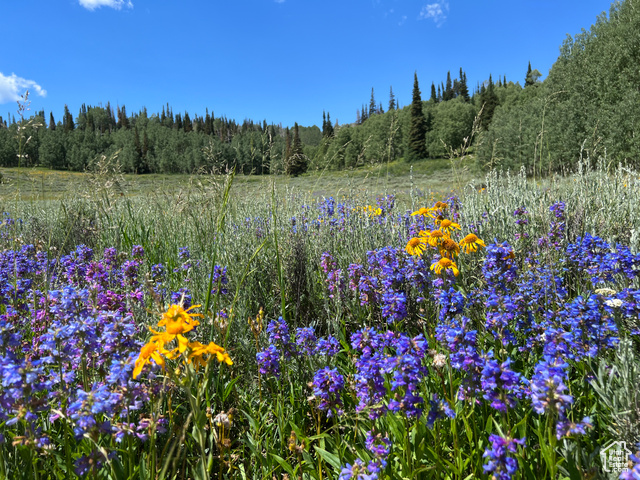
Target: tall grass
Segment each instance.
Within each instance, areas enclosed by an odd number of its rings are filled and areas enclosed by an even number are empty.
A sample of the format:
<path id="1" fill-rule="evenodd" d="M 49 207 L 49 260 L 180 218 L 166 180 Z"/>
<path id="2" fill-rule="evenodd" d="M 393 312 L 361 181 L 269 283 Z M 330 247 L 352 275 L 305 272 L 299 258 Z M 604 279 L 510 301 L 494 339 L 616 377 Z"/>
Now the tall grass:
<path id="1" fill-rule="evenodd" d="M 536 450 L 527 454 L 518 446 L 521 470 L 526 478 L 590 473 L 588 462 L 579 456 L 557 457 L 568 444 L 556 445 L 552 422 L 520 408 L 498 416 L 487 406 L 458 401 L 456 419 L 442 419 L 433 428 L 397 414 L 376 420 L 355 412 L 355 398 L 334 399 L 332 417 L 319 407 L 319 396 L 308 385 L 322 366 L 338 369 L 353 383 L 355 353 L 348 344 L 357 328 L 383 325 L 380 312 L 352 298 L 330 297 L 322 255 L 327 251 L 344 274 L 351 264 L 366 264 L 368 252 L 390 246 L 402 250 L 411 236 L 412 211 L 442 198 L 426 183 L 404 177 L 405 194 L 394 198 L 388 184 L 381 183 L 382 196 L 362 188 L 341 189 L 335 199 L 315 195 L 299 185 L 265 179 L 236 194 L 231 176 L 199 175 L 175 189 L 159 186 L 143 195 L 130 196 L 116 162 L 104 158 L 75 197 L 27 202 L 11 198 L 2 200 L 1 209 L 7 212 L 0 237 L 1 248 L 15 250 L 30 243 L 57 260 L 83 243 L 99 256 L 106 247 L 129 253 L 136 244 L 145 248 L 143 274 L 149 286 L 152 265 L 163 264 L 169 276 L 164 287 L 169 292 L 181 292 L 204 306 L 201 329 L 193 338 L 223 344 L 233 358 L 234 367 L 191 372 L 186 388 L 176 377 L 170 394 L 158 396 L 156 410 L 181 418 L 169 433 L 156 435 L 158 454 L 129 444 L 129 478 L 143 473 L 134 463 L 135 451 L 142 452 L 147 478 L 206 478 L 211 475 L 247 478 L 297 477 L 334 479 L 347 462 L 353 465 L 356 458 L 375 460 L 362 446 L 368 431 L 379 432 L 403 443 L 395 448 L 394 465 L 386 471 L 402 472 L 403 478 L 461 478 L 483 475 L 483 456 L 490 433 L 538 439 Z M 567 215 L 564 245 L 590 232 L 612 244 L 620 243 L 640 251 L 640 175 L 620 167 L 611 170 L 603 162 L 594 168 L 582 164 L 577 172 L 538 181 L 528 180 L 524 173 L 491 172 L 482 180 L 469 185 L 448 200 L 464 233 L 473 231 L 487 243 L 512 241 L 519 261 L 540 248 L 536 241 L 548 235 L 552 216 L 549 207 L 560 200 L 566 203 Z M 340 343 L 340 353 L 327 358 L 301 356 L 282 361 L 280 376 L 258 374 L 256 353 L 267 346 L 266 322 L 281 316 L 291 329 L 313 326 L 318 336 L 334 335 Z M 410 304 L 411 318 L 401 327 L 425 335 L 429 348 L 436 349 L 435 327 L 440 310 L 436 297 Z M 433 367 L 423 387 L 453 405 L 461 381 L 450 366 Z M 464 270 L 455 287 L 466 294 L 484 286 L 481 273 L 483 256 L 465 259 Z M 595 395 L 584 385 L 572 382 L 578 412 L 599 411 Z M 517 355 L 520 369 L 532 375 L 534 354 L 511 351 L 490 343 L 498 359 Z M 146 300 L 146 309 L 136 312 L 139 325 L 154 325 L 161 307 Z M 524 227 L 515 225 L 514 210 L 525 206 L 531 221 Z M 215 281 L 216 267 L 227 267 L 227 295 Z M 214 415 L 236 413 L 231 432 L 225 421 L 213 422 Z M 576 373 L 587 375 L 592 363 L 574 365 Z M 529 244 L 514 242 L 515 234 L 528 234 Z M 598 438 L 591 438 L 580 445 L 595 449 Z M 246 322 L 255 318 L 262 307 L 265 320 Z M 142 327 L 136 335 L 143 342 L 148 335 Z M 205 435 L 194 431 L 195 426 L 208 429 Z M 338 409 L 343 407 L 346 416 L 338 419 Z M 121 478 L 113 466 L 110 476 Z M 201 394 L 207 407 L 197 403 Z M 183 247 L 191 256 L 185 261 Z M 19 466 L 19 457 L 10 457 Z"/>

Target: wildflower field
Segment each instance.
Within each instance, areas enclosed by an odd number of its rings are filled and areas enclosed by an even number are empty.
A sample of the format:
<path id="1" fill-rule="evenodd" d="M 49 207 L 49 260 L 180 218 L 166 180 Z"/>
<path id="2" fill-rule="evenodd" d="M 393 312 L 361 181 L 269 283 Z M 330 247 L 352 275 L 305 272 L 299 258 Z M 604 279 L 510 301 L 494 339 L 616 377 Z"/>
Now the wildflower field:
<path id="1" fill-rule="evenodd" d="M 78 477 L 96 479 L 471 479 L 640 478 L 640 228 L 640 174 L 621 168 L 607 169 L 601 165 L 538 184 L 521 175 L 492 172 L 480 183 L 443 196 L 416 188 L 397 196 L 391 191 L 316 197 L 271 185 L 251 194 L 235 195 L 232 176 L 200 178 L 189 187 L 133 197 L 121 194 L 113 177 L 96 178 L 90 195 L 43 201 L 1 198 L 0 255 L 0 478 L 63 479 Z M 613 442 L 624 442 L 630 453 L 613 463 L 606 448 Z"/>

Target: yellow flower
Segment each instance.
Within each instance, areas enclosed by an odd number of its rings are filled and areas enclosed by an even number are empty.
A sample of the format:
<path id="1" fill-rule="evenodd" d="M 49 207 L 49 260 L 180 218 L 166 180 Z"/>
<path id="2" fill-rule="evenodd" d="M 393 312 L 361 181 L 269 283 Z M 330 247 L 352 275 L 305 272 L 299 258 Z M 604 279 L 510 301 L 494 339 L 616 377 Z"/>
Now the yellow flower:
<path id="1" fill-rule="evenodd" d="M 426 238 L 413 237 L 409 241 L 405 249 L 410 255 L 421 255 L 425 251 L 426 247 L 427 240 Z"/>
<path id="2" fill-rule="evenodd" d="M 436 247 L 444 240 L 445 236 L 445 234 L 440 230 L 432 230 L 429 235 L 428 242 L 432 247 Z"/>
<path id="3" fill-rule="evenodd" d="M 460 241 L 460 245 L 465 253 L 468 253 L 477 251 L 479 247 L 482 248 L 486 246 L 485 243 L 474 234 L 471 233 L 466 236 Z"/>
<path id="4" fill-rule="evenodd" d="M 442 257 L 452 258 L 459 255 L 460 249 L 459 245 L 454 240 L 450 238 L 445 238 L 442 242 L 439 247 L 440 253 Z"/>
<path id="5" fill-rule="evenodd" d="M 455 263 L 451 259 L 447 258 L 441 258 L 439 261 L 431 265 L 430 269 L 434 271 L 438 275 L 442 273 L 443 270 L 451 270 L 455 276 L 459 276 L 459 271 Z"/>
<path id="6" fill-rule="evenodd" d="M 440 223 L 440 229 L 444 232 L 450 235 L 454 228 L 455 229 L 461 230 L 461 226 L 459 224 L 455 223 L 450 220 L 447 219 L 443 219 Z"/>
<path id="7" fill-rule="evenodd" d="M 165 364 L 164 358 L 161 356 L 159 350 L 163 347 L 161 345 L 155 342 L 149 342 L 142 347 L 138 358 L 135 363 L 133 374 L 134 379 L 139 375 L 146 364 L 152 359 L 154 360 L 156 364 L 164 368 Z"/>
<path id="8" fill-rule="evenodd" d="M 174 304 L 170 306 L 166 313 L 164 313 L 161 320 L 158 324 L 158 326 L 165 326 L 167 333 L 175 335 L 186 333 L 192 330 L 195 326 L 199 325 L 199 322 L 192 318 L 196 316 L 202 317 L 201 314 L 188 313 L 191 309 L 199 307 L 201 305 L 196 305 L 192 306 L 185 311 L 182 306 Z"/>
<path id="9" fill-rule="evenodd" d="M 204 345 L 199 342 L 191 342 L 189 345 L 190 353 L 188 357 L 189 362 L 193 360 L 196 365 L 202 366 L 206 365 L 206 361 L 203 358 L 204 355 L 215 355 L 217 359 L 220 363 L 225 363 L 231 366 L 233 363 L 229 356 L 224 349 L 211 341 L 208 345 Z"/>
<path id="10" fill-rule="evenodd" d="M 369 207 L 369 215 L 372 216 L 378 216 L 382 215 L 382 209 L 378 207 L 379 208 L 374 208 L 370 206 Z"/>
<path id="11" fill-rule="evenodd" d="M 430 210 L 430 209 L 423 207 L 418 210 L 412 213 L 411 216 L 421 215 L 425 217 L 432 217 L 433 219 L 433 215 Z"/>

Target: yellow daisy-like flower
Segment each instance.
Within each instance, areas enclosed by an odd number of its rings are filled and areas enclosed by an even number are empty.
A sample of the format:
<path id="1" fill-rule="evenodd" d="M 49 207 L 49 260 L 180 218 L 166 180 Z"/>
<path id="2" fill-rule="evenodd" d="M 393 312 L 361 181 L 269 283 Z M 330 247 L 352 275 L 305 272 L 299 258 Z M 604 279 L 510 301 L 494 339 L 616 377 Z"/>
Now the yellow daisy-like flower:
<path id="1" fill-rule="evenodd" d="M 432 212 L 442 215 L 445 213 L 448 208 L 448 204 L 447 204 L 443 202 L 439 201 L 434 204 L 434 206 L 429 209 Z"/>
<path id="2" fill-rule="evenodd" d="M 418 232 L 418 236 L 421 237 L 426 237 L 428 238 L 430 236 L 431 232 L 430 230 L 421 230 Z"/>
<path id="3" fill-rule="evenodd" d="M 427 238 L 413 237 L 409 241 L 405 249 L 410 255 L 421 255 L 426 249 Z"/>
<path id="4" fill-rule="evenodd" d="M 444 232 L 446 232 L 449 236 L 453 230 L 456 229 L 461 230 L 461 226 L 459 224 L 455 223 L 450 220 L 446 219 L 443 219 L 440 223 L 440 229 Z"/>
<path id="5" fill-rule="evenodd" d="M 170 306 L 166 313 L 164 313 L 161 320 L 158 324 L 159 327 L 165 326 L 167 333 L 175 335 L 186 333 L 192 330 L 200 323 L 192 317 L 202 317 L 202 314 L 188 313 L 192 309 L 200 307 L 200 305 L 196 305 L 192 306 L 185 311 L 182 306 L 174 304 Z"/>
<path id="6" fill-rule="evenodd" d="M 378 207 L 379 208 L 374 208 L 370 206 L 369 207 L 369 216 L 378 216 L 382 215 L 382 209 Z"/>
<path id="7" fill-rule="evenodd" d="M 425 217 L 429 217 L 433 218 L 433 214 L 431 213 L 431 209 L 423 207 L 418 210 L 412 213 L 411 212 L 411 216 L 421 215 Z"/>
<path id="8" fill-rule="evenodd" d="M 439 276 L 443 271 L 450 270 L 454 273 L 455 277 L 459 275 L 459 271 L 455 263 L 450 259 L 445 257 L 440 259 L 439 261 L 431 265 L 430 269 L 436 272 Z"/>
<path id="9" fill-rule="evenodd" d="M 165 361 L 161 353 L 163 346 L 159 343 L 151 341 L 142 347 L 139 356 L 136 360 L 133 372 L 133 379 L 137 378 L 146 364 L 152 359 L 153 359 L 156 364 L 164 368 L 165 364 Z"/>
<path id="10" fill-rule="evenodd" d="M 457 242 L 450 238 L 445 238 L 439 246 L 440 255 L 444 257 L 452 259 L 454 256 L 458 256 L 460 252 L 460 248 Z"/>
<path id="11" fill-rule="evenodd" d="M 233 364 L 232 360 L 223 348 L 211 341 L 208 345 L 204 345 L 199 342 L 191 342 L 189 345 L 190 353 L 188 357 L 188 361 L 194 361 L 195 366 L 203 366 L 207 364 L 203 357 L 205 355 L 215 356 L 220 363 L 225 363 L 229 365 Z"/>
<path id="12" fill-rule="evenodd" d="M 428 239 L 428 243 L 433 247 L 438 247 L 441 242 L 446 238 L 449 238 L 440 230 L 434 230 L 430 232 Z"/>
<path id="13" fill-rule="evenodd" d="M 479 248 L 483 248 L 486 246 L 485 243 L 474 234 L 472 232 L 466 236 L 460 241 L 460 245 L 465 253 L 475 252 Z"/>

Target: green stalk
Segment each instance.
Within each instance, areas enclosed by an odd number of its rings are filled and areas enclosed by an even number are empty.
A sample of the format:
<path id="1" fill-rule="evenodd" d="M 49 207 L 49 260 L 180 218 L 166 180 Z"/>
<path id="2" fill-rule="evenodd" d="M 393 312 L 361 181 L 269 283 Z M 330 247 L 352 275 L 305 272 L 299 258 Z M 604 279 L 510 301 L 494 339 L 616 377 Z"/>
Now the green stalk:
<path id="1" fill-rule="evenodd" d="M 276 205 L 275 194 L 275 183 L 272 183 L 272 203 L 271 201 L 272 217 L 274 243 L 276 254 L 277 275 L 281 297 L 281 315 L 286 324 L 286 294 L 284 282 L 284 279 L 279 251 L 277 229 Z"/>
<path id="2" fill-rule="evenodd" d="M 218 247 L 220 240 L 220 235 L 224 230 L 224 225 L 226 217 L 229 198 L 229 194 L 234 177 L 234 172 L 228 178 L 223 195 L 222 203 L 216 228 L 216 236 L 213 247 L 213 251 L 211 261 L 211 265 L 207 292 L 204 311 L 204 315 L 207 315 L 211 302 L 211 293 L 213 286 L 213 279 L 217 257 Z M 213 322 L 212 323 L 210 333 L 210 338 L 213 338 L 215 326 Z M 217 300 L 219 293 L 217 293 L 215 299 L 215 304 L 217 304 Z"/>

